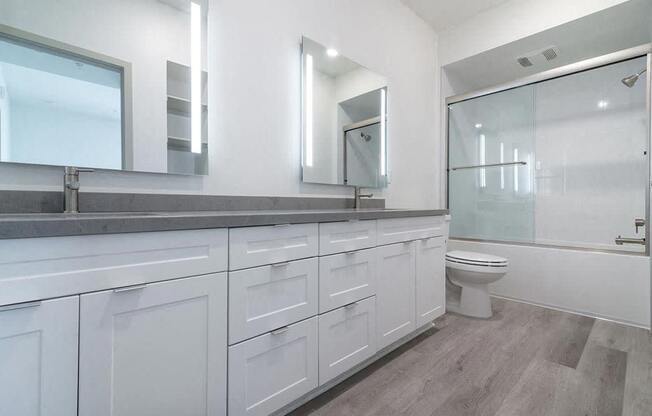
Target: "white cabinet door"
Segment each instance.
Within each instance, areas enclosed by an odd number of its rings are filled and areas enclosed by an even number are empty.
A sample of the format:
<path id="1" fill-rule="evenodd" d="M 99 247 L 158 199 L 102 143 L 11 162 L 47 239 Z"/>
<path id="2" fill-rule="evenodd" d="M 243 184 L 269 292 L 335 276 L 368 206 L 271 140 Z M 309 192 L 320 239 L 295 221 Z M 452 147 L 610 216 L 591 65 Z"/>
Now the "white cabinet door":
<path id="1" fill-rule="evenodd" d="M 78 310 L 79 298 L 75 296 L 66 298 L 5 307 L 0 307 L 0 415 L 33 416 L 65 416 L 76 415 L 77 409 Z"/>
<path id="2" fill-rule="evenodd" d="M 306 394 L 318 386 L 318 339 L 317 316 L 276 331 L 248 340 L 236 345 L 229 347 L 229 416 L 252 415 L 266 416 Z"/>
<path id="3" fill-rule="evenodd" d="M 80 325 L 79 416 L 159 416 L 163 415 L 210 416 L 226 414 L 226 326 L 227 278 L 226 273 L 215 274 L 96 293 L 81 296 Z"/>
<path id="4" fill-rule="evenodd" d="M 377 342 L 379 350 L 393 343 L 416 329 L 415 317 L 415 245 L 412 241 L 377 248 L 378 267 L 377 280 Z"/>
<path id="5" fill-rule="evenodd" d="M 292 323 L 308 318 L 317 314 L 318 310 L 318 258 L 312 258 L 275 265 L 237 271 L 229 273 L 229 344 L 233 344 Z"/>
<path id="6" fill-rule="evenodd" d="M 349 221 L 326 223 L 319 224 L 319 255 L 326 255 L 374 247 L 376 244 L 377 225 L 376 220 L 366 220 L 362 221 Z"/>
<path id="7" fill-rule="evenodd" d="M 319 316 L 319 383 L 322 385 L 371 357 L 376 353 L 376 332 L 375 297 L 370 297 Z"/>
<path id="8" fill-rule="evenodd" d="M 322 257 L 319 258 L 319 312 L 323 313 L 365 298 L 374 295 L 376 291 L 376 257 L 375 248 Z"/>
<path id="9" fill-rule="evenodd" d="M 270 226 L 235 228 L 229 230 L 229 270 L 235 270 L 271 264 L 316 256 L 318 252 L 318 224 L 285 224 Z"/>
<path id="10" fill-rule="evenodd" d="M 416 264 L 416 326 L 420 327 L 434 320 L 445 312 L 445 265 L 446 241 L 444 237 L 434 237 L 417 241 Z"/>

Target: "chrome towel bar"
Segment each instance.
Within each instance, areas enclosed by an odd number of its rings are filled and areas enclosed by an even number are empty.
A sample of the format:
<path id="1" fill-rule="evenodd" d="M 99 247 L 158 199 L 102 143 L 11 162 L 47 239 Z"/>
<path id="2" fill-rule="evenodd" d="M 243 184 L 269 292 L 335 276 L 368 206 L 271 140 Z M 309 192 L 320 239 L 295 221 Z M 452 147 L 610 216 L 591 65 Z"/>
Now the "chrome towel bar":
<path id="1" fill-rule="evenodd" d="M 450 168 L 449 170 L 453 171 L 457 170 L 468 169 L 482 168 L 493 167 L 505 166 L 514 165 L 527 165 L 527 162 L 523 161 L 517 161 L 515 162 L 496 163 L 494 164 L 474 165 L 455 167 Z"/>

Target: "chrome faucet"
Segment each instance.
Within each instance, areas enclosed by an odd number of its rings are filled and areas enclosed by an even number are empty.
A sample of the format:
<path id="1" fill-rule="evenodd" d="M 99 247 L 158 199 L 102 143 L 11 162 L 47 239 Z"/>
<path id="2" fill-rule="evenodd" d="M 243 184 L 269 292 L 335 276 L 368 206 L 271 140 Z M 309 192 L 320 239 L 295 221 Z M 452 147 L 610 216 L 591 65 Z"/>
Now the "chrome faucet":
<path id="1" fill-rule="evenodd" d="M 70 167 L 64 167 L 64 213 L 79 213 L 79 190 L 80 186 L 79 177 L 79 172 L 93 172 L 93 169 Z"/>
<path id="2" fill-rule="evenodd" d="M 372 198 L 374 194 L 361 194 L 362 187 L 356 186 L 354 188 L 354 208 L 356 209 L 360 209 L 361 207 L 361 198 Z"/>

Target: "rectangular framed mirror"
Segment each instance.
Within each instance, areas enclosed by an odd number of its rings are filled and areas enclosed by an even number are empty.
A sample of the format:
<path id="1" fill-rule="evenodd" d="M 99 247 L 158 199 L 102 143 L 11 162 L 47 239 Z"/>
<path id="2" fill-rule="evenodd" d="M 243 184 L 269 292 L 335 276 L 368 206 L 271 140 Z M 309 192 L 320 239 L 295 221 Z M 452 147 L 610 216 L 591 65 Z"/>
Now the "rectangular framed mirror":
<path id="1" fill-rule="evenodd" d="M 386 187 L 388 178 L 387 171 L 387 79 L 342 55 L 335 49 L 324 46 L 308 38 L 302 37 L 302 180 L 308 183 L 333 184 L 377 188 Z"/>
<path id="2" fill-rule="evenodd" d="M 76 0 L 3 0 L 0 4 L 0 162 L 193 175 L 208 175 L 207 27 L 208 0 L 89 0 L 81 2 Z"/>

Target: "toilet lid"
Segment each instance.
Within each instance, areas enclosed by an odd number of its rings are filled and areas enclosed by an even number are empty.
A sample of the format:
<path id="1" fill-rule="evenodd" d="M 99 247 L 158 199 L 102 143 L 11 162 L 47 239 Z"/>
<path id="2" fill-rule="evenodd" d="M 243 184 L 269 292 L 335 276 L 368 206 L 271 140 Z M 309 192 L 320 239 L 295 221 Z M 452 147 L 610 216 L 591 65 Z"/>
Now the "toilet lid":
<path id="1" fill-rule="evenodd" d="M 500 257 L 488 254 L 474 252 L 464 251 L 451 251 L 446 254 L 446 258 L 451 261 L 468 264 L 479 265 L 502 266 L 506 266 L 508 261 L 507 259 Z"/>

